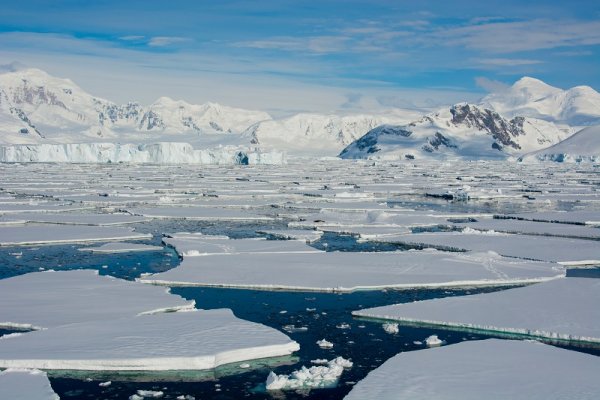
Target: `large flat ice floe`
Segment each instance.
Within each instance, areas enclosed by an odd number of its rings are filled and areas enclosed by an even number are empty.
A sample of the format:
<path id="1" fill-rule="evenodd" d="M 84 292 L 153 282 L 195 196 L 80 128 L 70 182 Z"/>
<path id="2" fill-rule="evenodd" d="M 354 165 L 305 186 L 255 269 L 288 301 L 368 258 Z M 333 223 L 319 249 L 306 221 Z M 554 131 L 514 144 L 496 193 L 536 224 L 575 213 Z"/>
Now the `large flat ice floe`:
<path id="1" fill-rule="evenodd" d="M 13 162 L 22 163 L 33 162 L 56 163 L 122 163 L 145 164 L 210 164 L 225 165 L 248 164 L 284 164 L 286 160 L 285 153 L 280 151 L 263 151 L 231 146 L 224 146 L 207 149 L 194 149 L 190 143 L 167 142 L 148 144 L 92 143 L 50 144 L 28 145 L 8 145 L 0 146 L 0 162 Z"/>
<path id="2" fill-rule="evenodd" d="M 127 209 L 131 214 L 160 219 L 181 219 L 192 220 L 221 221 L 269 221 L 275 218 L 242 210 L 227 208 L 220 208 L 198 207 L 191 206 L 187 207 L 172 207 L 137 208 Z"/>
<path id="3" fill-rule="evenodd" d="M 78 370 L 151 370 L 155 371 L 176 370 L 199 370 L 212 369 L 222 365 L 249 360 L 288 355 L 299 349 L 299 345 L 280 332 L 263 325 L 237 319 L 229 309 L 221 309 L 139 315 L 126 318 L 96 321 L 65 325 L 50 329 L 32 332 L 0 340 L 0 368 L 13 367 Z"/>
<path id="4" fill-rule="evenodd" d="M 501 332 L 555 340 L 580 341 L 600 343 L 600 279 L 566 278 L 520 288 L 516 288 L 498 292 L 461 297 L 438 299 L 386 306 L 352 312 L 354 316 L 446 326 L 462 329 L 467 328 L 495 332 Z"/>
<path id="5" fill-rule="evenodd" d="M 483 231 L 491 231 L 507 233 L 535 235 L 593 239 L 600 239 L 600 229 L 591 227 L 571 224 L 562 224 L 511 219 L 479 219 L 475 222 L 463 223 L 456 224 L 463 228 L 470 228 Z"/>
<path id="6" fill-rule="evenodd" d="M 33 213 L 26 213 L 19 215 L 19 218 L 27 221 L 27 222 L 52 224 L 73 225 L 107 226 L 123 225 L 148 221 L 149 218 L 138 216 L 134 216 L 127 214 L 97 214 L 67 213 L 55 214 L 43 213 L 39 214 Z"/>
<path id="7" fill-rule="evenodd" d="M 120 227 L 105 227 L 78 225 L 58 225 L 50 227 L 42 225 L 27 225 L 21 226 L 9 225 L 7 226 L 0 226 L 0 246 L 23 245 L 46 244 L 81 243 L 104 241 L 135 240 L 147 239 L 152 238 L 150 234 L 139 233 L 131 229 Z"/>
<path id="8" fill-rule="evenodd" d="M 23 368 L 89 370 L 192 370 L 211 369 L 221 365 L 248 360 L 289 355 L 300 347 L 281 332 L 266 326 L 238 319 L 227 309 L 204 311 L 194 309 L 194 302 L 171 294 L 163 288 L 98 275 L 95 271 L 77 271 L 32 273 L 0 281 L 0 327 L 40 330 L 4 336 L 0 340 L 0 368 Z"/>
<path id="9" fill-rule="evenodd" d="M 411 400 L 429 400 L 452 399 L 477 400 L 482 398 L 544 400 L 572 399 L 591 400 L 596 399 L 600 390 L 600 364 L 597 357 L 528 341 L 491 340 L 465 342 L 453 345 L 398 354 L 370 373 L 351 390 L 344 400 L 384 399 Z"/>
<path id="10" fill-rule="evenodd" d="M 137 243 L 130 243 L 115 242 L 111 243 L 107 243 L 100 246 L 95 247 L 91 247 L 79 248 L 78 250 L 83 252 L 100 253 L 114 254 L 119 253 L 142 252 L 153 251 L 158 251 L 163 250 L 163 247 Z"/>
<path id="11" fill-rule="evenodd" d="M 17 369 L 8 369 L 0 372 L 0 399 L 7 400 L 59 400 L 59 397 L 53 390 L 45 372 L 39 370 Z"/>
<path id="12" fill-rule="evenodd" d="M 236 287 L 270 289 L 332 291 L 347 292 L 358 290 L 374 290 L 383 288 L 447 287 L 487 285 L 502 285 L 543 281 L 564 275 L 564 270 L 560 265 L 509 259 L 490 253 L 466 254 L 452 254 L 432 250 L 421 251 L 365 253 L 333 252 L 273 254 L 239 254 L 198 257 L 185 257 L 180 265 L 172 270 L 140 278 L 141 282 L 170 285 Z"/>
<path id="13" fill-rule="evenodd" d="M 193 309 L 195 303 L 171 294 L 165 288 L 159 288 L 105 276 L 99 276 L 97 271 L 85 270 L 73 271 L 47 271 L 28 274 L 0 280 L 0 327 L 12 328 L 35 329 L 49 328 L 67 324 L 133 316 L 143 313 L 184 309 Z"/>
<path id="14" fill-rule="evenodd" d="M 443 249 L 458 250 L 468 250 L 480 252 L 492 251 L 505 256 L 559 263 L 566 265 L 591 265 L 600 264 L 600 247 L 596 241 L 553 237 L 532 236 L 483 232 L 470 230 L 463 232 L 452 232 L 405 234 L 377 238 L 376 241 L 434 247 Z"/>
<path id="15" fill-rule="evenodd" d="M 204 235 L 190 235 L 184 236 L 180 235 L 175 238 L 164 238 L 162 242 L 175 248 L 178 254 L 183 257 L 214 255 L 251 254 L 286 253 L 317 253 L 322 252 L 312 247 L 307 245 L 305 241 L 295 240 L 276 240 L 254 239 L 226 239 Z"/>
<path id="16" fill-rule="evenodd" d="M 563 212 L 559 211 L 545 211 L 525 213 L 499 215 L 498 217 L 503 218 L 532 221 L 556 223 L 567 224 L 574 224 L 595 225 L 600 226 L 600 212 L 591 210 L 580 210 L 576 211 Z"/>

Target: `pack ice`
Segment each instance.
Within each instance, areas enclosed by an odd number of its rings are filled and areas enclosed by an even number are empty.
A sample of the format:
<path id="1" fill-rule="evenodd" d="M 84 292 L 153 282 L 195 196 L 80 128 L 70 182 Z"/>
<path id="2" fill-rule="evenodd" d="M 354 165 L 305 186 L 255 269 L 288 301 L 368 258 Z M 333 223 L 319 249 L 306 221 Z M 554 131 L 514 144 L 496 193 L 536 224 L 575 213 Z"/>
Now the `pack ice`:
<path id="1" fill-rule="evenodd" d="M 600 391 L 600 384 L 597 378 L 600 373 L 600 364 L 595 356 L 567 350 L 529 341 L 511 341 L 490 339 L 481 341 L 473 341 L 418 351 L 400 353 L 369 373 L 366 378 L 359 382 L 344 399 L 349 400 L 377 399 L 420 400 L 456 399 L 475 400 L 483 397 L 502 399 L 533 399 L 538 400 L 575 398 L 585 400 L 595 399 Z"/>
<path id="2" fill-rule="evenodd" d="M 9 335 L 0 339 L 0 368 L 26 368 L 88 370 L 203 370 L 234 362 L 287 355 L 297 350 L 300 346 L 285 335 L 266 326 L 238 319 L 227 309 L 204 311 L 193 309 L 193 303 L 170 294 L 164 289 L 112 278 L 98 276 L 94 271 L 77 271 L 59 272 L 50 271 L 19 276 L 0 281 L 0 295 L 3 306 L 0 312 L 0 326 L 39 330 L 16 335 Z"/>
<path id="3" fill-rule="evenodd" d="M 597 306 L 600 300 L 600 280 L 583 278 L 565 278 L 524 287 L 491 293 L 452 298 L 437 299 L 372 308 L 353 312 L 355 316 L 452 327 L 460 329 L 472 329 L 556 340 L 600 343 L 600 311 Z"/>

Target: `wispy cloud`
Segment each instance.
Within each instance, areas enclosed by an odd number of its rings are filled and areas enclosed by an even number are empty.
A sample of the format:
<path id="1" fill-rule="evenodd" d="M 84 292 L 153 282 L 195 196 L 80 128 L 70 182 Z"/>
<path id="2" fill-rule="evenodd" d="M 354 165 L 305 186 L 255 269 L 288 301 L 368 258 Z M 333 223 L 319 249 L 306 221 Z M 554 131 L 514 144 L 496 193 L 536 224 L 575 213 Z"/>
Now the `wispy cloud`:
<path id="1" fill-rule="evenodd" d="M 505 90 L 510 86 L 505 83 L 497 80 L 490 79 L 486 77 L 476 77 L 475 80 L 476 85 L 480 87 L 488 92 L 499 92 Z"/>
<path id="2" fill-rule="evenodd" d="M 541 60 L 529 59 L 505 58 L 485 58 L 481 59 L 473 60 L 479 64 L 494 66 L 507 67 L 518 66 L 539 64 L 543 62 Z"/>
<path id="3" fill-rule="evenodd" d="M 168 46 L 179 43 L 190 41 L 190 39 L 184 37 L 162 36 L 156 36 L 149 39 L 148 45 L 152 47 L 163 47 Z"/>

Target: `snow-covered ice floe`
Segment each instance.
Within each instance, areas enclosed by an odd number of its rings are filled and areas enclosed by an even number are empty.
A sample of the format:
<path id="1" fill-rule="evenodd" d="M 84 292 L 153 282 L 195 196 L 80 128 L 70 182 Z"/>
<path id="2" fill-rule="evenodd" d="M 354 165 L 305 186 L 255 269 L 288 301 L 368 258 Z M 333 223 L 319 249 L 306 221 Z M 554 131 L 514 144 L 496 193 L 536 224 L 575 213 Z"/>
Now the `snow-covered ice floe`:
<path id="1" fill-rule="evenodd" d="M 308 368 L 304 366 L 299 370 L 294 371 L 289 375 L 280 375 L 270 372 L 266 382 L 266 389 L 271 391 L 276 390 L 286 390 L 307 389 L 335 387 L 344 371 L 346 369 L 352 368 L 353 364 L 350 360 L 345 359 L 341 356 L 326 362 L 326 365 L 319 366 L 315 366 Z"/>
<path id="2" fill-rule="evenodd" d="M 388 288 L 491 286 L 538 282 L 564 276 L 565 272 L 561 265 L 504 258 L 492 253 L 461 254 L 427 250 L 422 251 L 360 253 L 338 252 L 259 254 L 237 254 L 196 257 L 185 257 L 178 267 L 165 272 L 141 277 L 140 281 L 148 283 L 183 286 L 205 286 L 291 290 L 304 290 L 348 292 L 356 290 L 373 290 Z"/>
<path id="3" fill-rule="evenodd" d="M 105 227 L 91 226 L 69 225 L 56 225 L 51 228 L 43 225 L 32 225 L 16 226 L 11 225 L 7 226 L 0 226 L 0 246 L 23 245 L 46 244 L 81 243 L 104 241 L 135 240 L 150 239 L 151 234 L 139 233 L 131 229 L 120 227 Z"/>
<path id="4" fill-rule="evenodd" d="M 586 342 L 600 344 L 600 310 L 597 306 L 600 302 L 600 280 L 583 278 L 565 278 L 524 287 L 497 292 L 459 297 L 430 300 L 372 308 L 353 312 L 354 316 L 464 329 L 470 329 L 552 340 L 576 342 Z"/>
<path id="5" fill-rule="evenodd" d="M 181 310 L 185 309 L 190 310 L 194 308 L 194 302 L 171 294 L 167 290 L 107 276 L 100 276 L 97 271 L 87 270 L 76 270 L 72 271 L 47 271 L 27 274 L 0 280 L 0 327 L 8 328 L 37 329 L 56 327 L 61 325 L 132 316 L 144 313 Z"/>
<path id="6" fill-rule="evenodd" d="M 98 275 L 95 271 L 82 270 L 78 271 L 32 273 L 0 281 L 0 326 L 16 329 L 42 329 L 36 331 L 1 337 L 0 342 L 0 368 L 26 368 L 109 371 L 122 370 L 197 370 L 212 369 L 222 365 L 255 359 L 290 355 L 299 348 L 298 344 L 277 330 L 258 324 L 238 319 L 227 309 L 205 311 L 195 310 L 193 301 L 187 301 L 160 288 Z"/>
<path id="7" fill-rule="evenodd" d="M 514 341 L 491 339 L 480 341 L 472 341 L 419 351 L 401 353 L 391 358 L 360 381 L 344 399 L 349 400 L 379 399 L 422 400 L 456 399 L 477 400 L 484 398 L 507 399 L 533 399 L 538 400 L 557 399 L 572 399 L 591 400 L 596 399 L 600 390 L 600 364 L 596 356 L 571 351 L 530 341 Z"/>
<path id="8" fill-rule="evenodd" d="M 286 230 L 261 230 L 256 233 L 265 234 L 274 238 L 284 240 L 302 240 L 308 243 L 312 243 L 318 241 L 322 236 L 324 232 L 317 230 L 309 230 L 291 229 Z"/>
<path id="9" fill-rule="evenodd" d="M 321 251 L 307 245 L 306 242 L 298 240 L 290 240 L 282 241 L 278 240 L 254 239 L 224 239 L 220 237 L 213 237 L 206 235 L 188 235 L 186 238 L 180 235 L 175 238 L 164 238 L 162 242 L 173 247 L 181 257 L 191 257 L 195 256 L 245 254 L 294 253 L 320 253 Z"/>
<path id="10" fill-rule="evenodd" d="M 140 208 L 127 209 L 129 212 L 135 215 L 139 215 L 159 219 L 176 219 L 195 220 L 218 221 L 270 221 L 274 219 L 273 217 L 236 209 L 224 208 L 197 207 L 191 206 L 186 207 L 182 206 L 177 207 L 172 206 L 168 207 Z"/>
<path id="11" fill-rule="evenodd" d="M 33 213 L 23 213 L 18 216 L 27 222 L 52 224 L 73 225 L 107 226 L 123 225 L 148 221 L 149 218 L 138 216 L 134 216 L 127 214 L 99 214 L 65 213 L 55 214 L 43 213 L 39 214 Z"/>
<path id="12" fill-rule="evenodd" d="M 57 163 L 119 163 L 148 164 L 215 164 L 220 165 L 251 164 L 286 164 L 286 152 L 276 151 L 263 151 L 256 149 L 242 148 L 231 146 L 224 146 L 207 149 L 194 149 L 189 143 L 167 142 L 149 144 L 89 143 L 50 144 L 26 145 L 8 145 L 0 146 L 0 162 L 13 162 L 21 163 L 34 162 Z"/>
<path id="13" fill-rule="evenodd" d="M 492 251 L 504 256 L 559 263 L 565 265 L 589 265 L 600 264 L 600 247 L 596 241 L 565 238 L 507 234 L 479 231 L 467 228 L 462 232 L 449 232 L 406 234 L 377 238 L 376 241 L 391 243 L 398 243 L 437 248 L 446 250 L 465 251 L 469 250 L 479 252 Z"/>
<path id="14" fill-rule="evenodd" d="M 562 224 L 511 219 L 502 219 L 496 218 L 494 219 L 479 219 L 475 222 L 461 223 L 455 225 L 464 228 L 469 228 L 484 231 L 492 231 L 506 233 L 534 235 L 592 239 L 600 239 L 600 229 L 585 226 L 570 224 Z"/>
<path id="15" fill-rule="evenodd" d="M 50 329 L 32 332 L 0 340 L 0 368 L 13 367 L 71 370 L 138 370 L 158 371 L 173 370 L 199 370 L 212 369 L 222 365 L 256 359 L 288 355 L 299 349 L 299 345 L 280 332 L 263 325 L 237 319 L 229 309 L 219 309 L 137 315 L 129 317 L 64 325 Z"/>
<path id="16" fill-rule="evenodd" d="M 499 218 L 513 219 L 530 221 L 566 224 L 593 225 L 600 226 L 600 212 L 589 210 L 578 210 L 576 211 L 563 212 L 559 211 L 545 211 L 525 213 L 497 215 L 496 217 Z"/>
<path id="17" fill-rule="evenodd" d="M 7 400 L 59 400 L 59 396 L 54 392 L 51 386 L 46 373 L 42 371 L 38 370 L 12 368 L 0 372 L 0 399 Z"/>
<path id="18" fill-rule="evenodd" d="M 120 242 L 118 243 L 107 243 L 103 245 L 95 247 L 91 247 L 79 248 L 78 251 L 97 253 L 106 253 L 110 254 L 121 253 L 135 252 L 158 251 L 163 250 L 163 247 L 136 243 L 124 243 Z"/>

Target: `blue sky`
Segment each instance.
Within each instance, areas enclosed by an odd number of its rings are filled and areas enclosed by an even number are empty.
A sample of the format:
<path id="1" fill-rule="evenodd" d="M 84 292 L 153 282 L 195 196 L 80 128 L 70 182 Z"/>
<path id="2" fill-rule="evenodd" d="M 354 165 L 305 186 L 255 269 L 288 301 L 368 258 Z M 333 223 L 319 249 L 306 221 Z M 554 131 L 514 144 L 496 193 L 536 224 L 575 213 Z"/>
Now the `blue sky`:
<path id="1" fill-rule="evenodd" d="M 282 114 L 298 111 L 367 111 L 393 107 L 428 107 L 465 100 L 475 100 L 487 91 L 500 88 L 525 75 L 537 77 L 553 85 L 565 88 L 585 84 L 600 90 L 600 2 L 596 1 L 463 1 L 368 1 L 346 0 L 297 1 L 275 0 L 253 1 L 59 1 L 19 1 L 3 3 L 0 15 L 0 64 L 18 61 L 73 80 L 91 93 L 119 102 L 134 100 L 149 103 L 163 94 L 191 102 L 215 101 L 236 106 L 263 109 Z"/>

